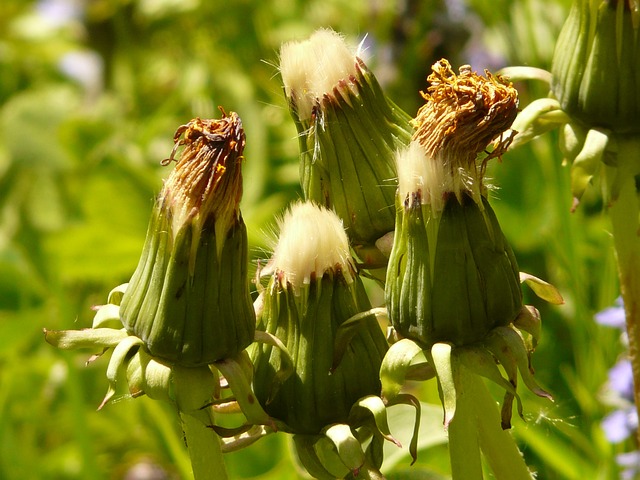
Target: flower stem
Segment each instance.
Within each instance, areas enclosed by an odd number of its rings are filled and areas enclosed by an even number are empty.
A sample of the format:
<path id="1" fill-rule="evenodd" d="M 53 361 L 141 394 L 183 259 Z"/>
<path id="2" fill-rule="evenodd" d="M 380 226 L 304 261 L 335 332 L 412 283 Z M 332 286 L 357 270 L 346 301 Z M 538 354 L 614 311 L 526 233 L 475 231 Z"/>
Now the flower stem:
<path id="1" fill-rule="evenodd" d="M 194 480 L 206 480 L 212 478 L 223 480 L 228 478 L 221 448 L 221 441 L 216 433 L 210 426 L 214 425 L 213 410 L 205 406 L 210 398 L 210 390 L 207 384 L 214 379 L 212 372 L 206 367 L 202 368 L 188 368 L 174 365 L 172 373 L 175 387 L 176 401 L 179 411 L 186 442 L 192 466 Z"/>
<path id="2" fill-rule="evenodd" d="M 448 428 L 449 438 L 449 449 L 453 480 L 482 480 L 483 476 L 479 441 L 477 431 L 477 415 L 474 396 L 474 375 L 461 365 L 458 369 L 459 379 L 456 390 L 456 406 L 455 415 Z"/>
<path id="3" fill-rule="evenodd" d="M 206 425 L 213 424 L 209 408 L 200 412 L 200 415 L 181 412 L 180 415 L 193 470 L 194 480 L 204 480 L 212 478 L 223 480 L 228 478 L 221 448 L 221 443 L 219 438 L 213 430 Z"/>
<path id="4" fill-rule="evenodd" d="M 531 480 L 532 476 L 511 434 L 501 428 L 501 417 L 498 407 L 481 378 L 462 366 L 459 370 L 459 389 L 455 415 L 449 429 L 449 440 L 453 479 L 483 479 L 480 455 L 481 450 L 497 480 Z"/>
<path id="5" fill-rule="evenodd" d="M 640 208 L 635 178 L 640 172 L 640 146 L 637 141 L 622 142 L 619 141 L 617 179 L 620 183 L 619 193 L 609 208 L 617 260 L 621 293 L 625 309 L 630 358 L 632 366 L 634 382 L 634 400 L 640 416 L 640 217 Z M 640 429 L 636 434 L 640 442 Z"/>
<path id="6" fill-rule="evenodd" d="M 473 397 L 477 410 L 482 413 L 477 416 L 477 427 L 479 434 L 480 447 L 494 475 L 497 480 L 531 480 L 532 476 L 510 432 L 502 429 L 500 412 L 496 403 L 481 378 L 476 375 L 469 375 L 473 380 Z"/>

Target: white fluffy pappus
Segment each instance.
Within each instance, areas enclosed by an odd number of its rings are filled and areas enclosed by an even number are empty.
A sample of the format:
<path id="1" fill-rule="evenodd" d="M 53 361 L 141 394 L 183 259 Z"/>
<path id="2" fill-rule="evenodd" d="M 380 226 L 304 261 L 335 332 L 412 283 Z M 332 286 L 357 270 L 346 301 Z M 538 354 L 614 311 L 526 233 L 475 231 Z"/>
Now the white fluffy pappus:
<path id="1" fill-rule="evenodd" d="M 429 158 L 425 150 L 417 141 L 413 139 L 407 148 L 397 152 L 396 157 L 400 200 L 404 202 L 409 195 L 419 193 L 422 204 L 430 204 L 434 210 L 441 211 L 444 207 L 444 193 L 452 190 L 452 182 L 451 175 L 447 174 L 444 162 Z"/>
<path id="2" fill-rule="evenodd" d="M 326 29 L 317 30 L 308 40 L 299 42 L 295 41 L 284 44 L 280 51 L 280 69 L 285 89 L 285 95 L 295 103 L 298 114 L 301 120 L 309 119 L 315 102 L 326 94 L 331 93 L 336 85 L 343 79 L 347 79 L 356 73 L 356 56 L 355 49 L 350 48 L 341 35 L 332 30 Z"/>
<path id="3" fill-rule="evenodd" d="M 298 202 L 291 206 L 278 223 L 280 232 L 278 241 L 271 260 L 265 270 L 272 272 L 281 272 L 288 281 L 296 288 L 304 284 L 310 283 L 312 276 L 319 279 L 328 271 L 341 270 L 347 281 L 351 281 L 353 268 L 348 239 L 341 220 L 334 212 L 311 202 Z"/>

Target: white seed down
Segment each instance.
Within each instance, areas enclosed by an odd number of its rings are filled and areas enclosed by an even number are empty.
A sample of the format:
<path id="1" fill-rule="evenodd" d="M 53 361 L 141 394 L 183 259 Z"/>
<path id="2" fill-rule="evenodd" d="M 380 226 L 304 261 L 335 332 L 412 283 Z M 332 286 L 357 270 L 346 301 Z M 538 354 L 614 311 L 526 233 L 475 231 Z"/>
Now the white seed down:
<path id="1" fill-rule="evenodd" d="M 356 57 L 355 50 L 349 47 L 342 36 L 334 31 L 326 29 L 317 30 L 308 40 L 297 42 L 290 42 L 283 45 L 280 52 L 280 69 L 287 97 L 294 102 L 300 119 L 304 121 L 310 118 L 314 104 L 326 94 L 330 94 L 338 83 L 356 73 Z"/>
<path id="2" fill-rule="evenodd" d="M 296 288 L 310 283 L 312 275 L 319 279 L 327 272 L 341 270 L 347 280 L 351 280 L 351 273 L 353 269 L 348 239 L 341 220 L 334 212 L 311 202 L 300 202 L 292 205 L 279 222 L 280 235 L 272 259 L 265 270 L 270 271 L 281 272 L 289 283 Z"/>

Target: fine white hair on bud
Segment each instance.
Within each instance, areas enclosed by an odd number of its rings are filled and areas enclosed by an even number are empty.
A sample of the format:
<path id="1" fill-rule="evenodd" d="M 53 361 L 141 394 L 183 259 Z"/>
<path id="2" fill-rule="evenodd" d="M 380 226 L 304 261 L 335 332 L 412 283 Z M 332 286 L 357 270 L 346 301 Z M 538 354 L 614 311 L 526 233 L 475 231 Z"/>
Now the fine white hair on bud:
<path id="1" fill-rule="evenodd" d="M 279 222 L 279 238 L 271 261 L 266 270 L 278 272 L 283 276 L 282 280 L 291 284 L 296 288 L 310 283 L 313 278 L 320 279 L 327 272 L 341 272 L 345 279 L 351 283 L 354 269 L 350 252 L 348 239 L 341 220 L 334 212 L 311 202 L 299 202 L 290 207 Z"/>
<path id="2" fill-rule="evenodd" d="M 407 148 L 397 152 L 396 157 L 398 176 L 398 193 L 402 203 L 412 203 L 413 198 L 424 204 L 428 204 L 436 211 L 443 211 L 446 192 L 452 191 L 452 177 L 446 172 L 444 163 L 430 158 L 417 140 L 413 140 Z"/>
<path id="3" fill-rule="evenodd" d="M 308 40 L 300 42 L 290 42 L 283 45 L 280 52 L 280 69 L 287 98 L 294 104 L 300 120 L 308 120 L 311 116 L 313 107 L 325 94 L 332 95 L 335 87 L 343 80 L 347 85 L 351 85 L 350 77 L 356 74 L 356 67 L 357 61 L 355 49 L 349 47 L 341 35 L 332 30 L 326 29 L 317 30 Z"/>

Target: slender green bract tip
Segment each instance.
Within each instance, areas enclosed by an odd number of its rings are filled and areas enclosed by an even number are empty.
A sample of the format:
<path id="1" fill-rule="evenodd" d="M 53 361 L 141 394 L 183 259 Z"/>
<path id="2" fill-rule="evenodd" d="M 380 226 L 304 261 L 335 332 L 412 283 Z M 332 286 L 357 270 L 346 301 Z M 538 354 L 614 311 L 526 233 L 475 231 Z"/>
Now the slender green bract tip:
<path id="1" fill-rule="evenodd" d="M 187 366 L 205 365 L 236 354 L 252 343 L 255 326 L 255 317 L 249 292 L 247 233 L 239 208 L 242 191 L 241 165 L 245 141 L 242 124 L 236 113 L 223 114 L 223 118 L 216 120 L 195 119 L 178 129 L 174 138 L 175 147 L 166 163 L 172 161 L 179 148 L 183 149 L 174 169 L 165 183 L 153 212 L 141 258 L 122 300 L 121 317 L 127 331 L 141 339 L 150 353 L 172 364 Z"/>

